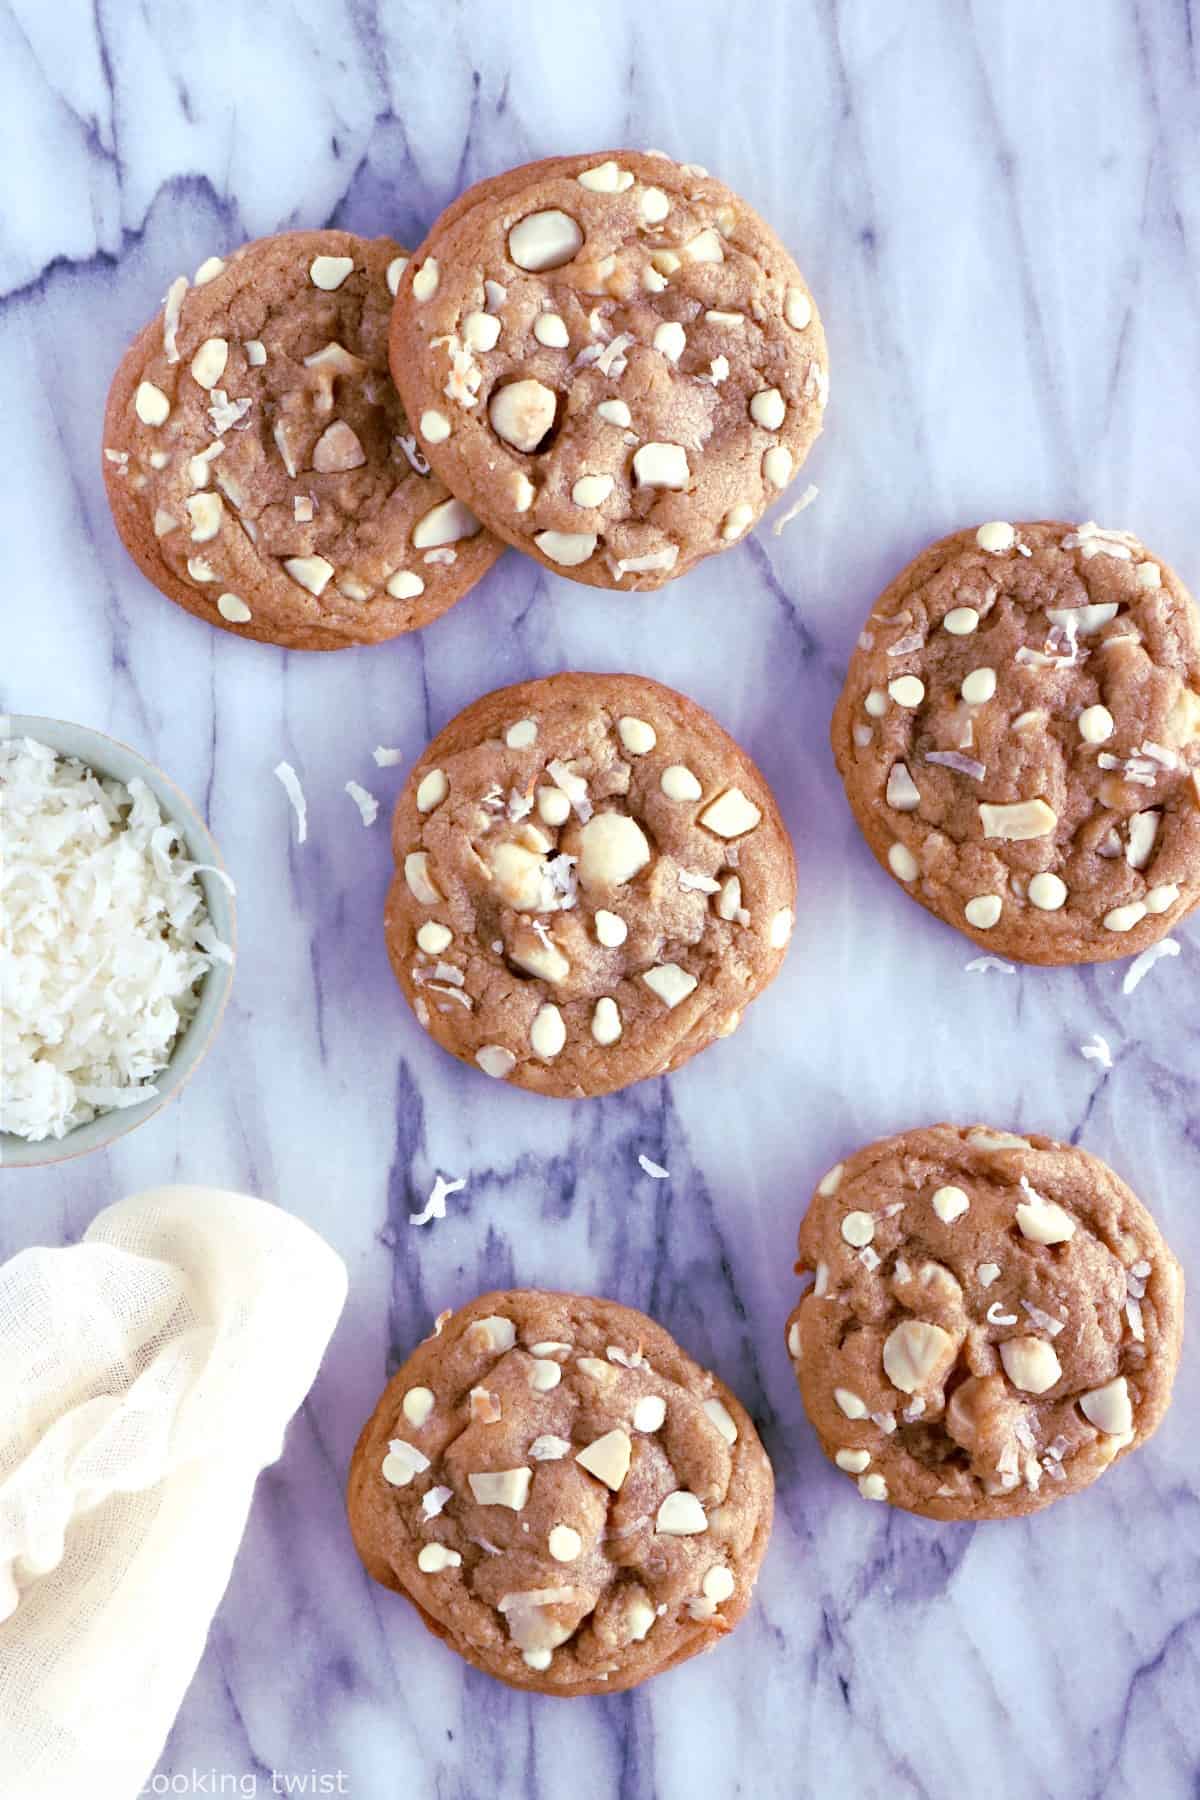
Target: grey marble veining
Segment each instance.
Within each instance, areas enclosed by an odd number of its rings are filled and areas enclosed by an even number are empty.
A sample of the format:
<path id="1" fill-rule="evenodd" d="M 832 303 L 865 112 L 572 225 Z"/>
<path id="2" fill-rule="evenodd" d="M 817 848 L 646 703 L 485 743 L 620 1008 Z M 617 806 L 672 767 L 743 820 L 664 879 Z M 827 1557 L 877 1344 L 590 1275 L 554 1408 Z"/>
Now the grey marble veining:
<path id="1" fill-rule="evenodd" d="M 318 1383 L 258 1494 L 242 1554 L 159 1772 L 271 1791 L 271 1771 L 337 1777 L 355 1797 L 709 1796 L 1180 1797 L 1196 1792 L 1200 1494 L 1195 1357 L 1185 1357 L 1173 1415 L 1152 1445 L 1089 1492 L 1029 1523 L 943 1528 L 864 1504 L 824 1463 L 804 1422 L 782 1341 L 798 1215 L 814 1178 L 850 1146 L 917 1121 L 978 1118 L 1073 1139 L 1112 1161 L 1154 1207 L 1187 1266 L 1199 1253 L 1197 931 L 1128 998 L 1118 968 L 968 975 L 969 945 L 907 902 L 858 841 L 827 750 L 827 722 L 853 640 L 877 591 L 924 541 L 982 517 L 1090 517 L 1135 529 L 1197 588 L 1195 423 L 1200 407 L 1200 116 L 1193 17 L 1187 4 L 770 0 L 741 11 L 698 0 L 403 5 L 309 0 L 227 8 L 15 0 L 0 7 L 5 195 L 0 241 L 0 367 L 4 405 L 2 707 L 70 717 L 115 732 L 155 758 L 203 805 L 240 886 L 241 960 L 219 1044 L 181 1101 L 104 1156 L 3 1179 L 0 1252 L 73 1239 L 108 1200 L 177 1177 L 276 1197 L 327 1235 L 351 1266 L 351 1300 Z M 828 425 L 804 472 L 821 497 L 778 538 L 770 528 L 657 595 L 634 601 L 572 586 L 510 553 L 471 597 L 419 636 L 366 652 L 304 658 L 230 640 L 159 599 L 124 556 L 108 519 L 98 467 L 100 412 L 114 361 L 175 274 L 253 234 L 332 222 L 413 242 L 463 184 L 539 153 L 646 144 L 710 165 L 764 211 L 795 252 L 825 313 L 833 372 Z M 801 874 L 800 929 L 783 975 L 736 1035 L 675 1076 L 593 1104 L 549 1104 L 478 1078 L 425 1041 L 391 981 L 379 927 L 389 862 L 385 823 L 365 832 L 342 784 L 353 776 L 389 804 L 403 771 L 374 769 L 376 742 L 416 754 L 431 731 L 487 687 L 569 666 L 643 670 L 696 696 L 748 747 L 772 780 L 795 838 Z M 780 1482 L 777 1524 L 752 1613 L 731 1643 L 633 1695 L 565 1704 L 519 1697 L 467 1670 L 357 1567 L 340 1497 L 351 1446 L 389 1367 L 442 1307 L 512 1280 L 608 1292 L 651 1311 L 738 1390 L 758 1417 Z M 302 775 L 310 806 L 310 842 L 298 848 L 272 765 L 286 755 Z M 410 1227 L 437 1170 L 468 1179 L 441 1223 Z M 1077 1046 L 1096 1029 L 1113 1043 L 1113 1071 L 1081 1059 Z M 639 1171 L 639 1151 L 671 1170 L 665 1183 Z"/>

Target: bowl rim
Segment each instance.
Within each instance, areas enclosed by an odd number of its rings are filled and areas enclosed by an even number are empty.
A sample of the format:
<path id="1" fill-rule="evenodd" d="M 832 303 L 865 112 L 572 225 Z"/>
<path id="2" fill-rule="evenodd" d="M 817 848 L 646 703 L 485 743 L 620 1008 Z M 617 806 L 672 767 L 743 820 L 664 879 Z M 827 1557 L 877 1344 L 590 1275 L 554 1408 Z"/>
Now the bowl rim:
<path id="1" fill-rule="evenodd" d="M 154 762 L 126 742 L 94 727 L 56 716 L 0 712 L 0 741 L 30 737 L 60 755 L 79 761 L 101 776 L 127 784 L 139 775 L 153 791 L 167 819 L 180 829 L 190 860 L 213 865 L 221 874 L 197 874 L 214 927 L 217 913 L 227 916 L 227 928 L 219 933 L 234 954 L 234 964 L 216 961 L 201 981 L 197 1011 L 175 1041 L 168 1063 L 155 1080 L 160 1092 L 135 1106 L 109 1109 L 68 1131 L 64 1137 L 31 1140 L 0 1130 L 0 1170 L 48 1167 L 106 1149 L 157 1114 L 180 1094 L 208 1053 L 223 1020 L 235 972 L 237 952 L 237 897 L 222 851 L 207 822 L 184 790 Z M 94 745 L 98 754 L 63 748 L 55 733 L 75 734 Z M 123 776 L 105 765 L 104 758 L 114 750 L 136 767 Z M 190 1046 L 185 1063 L 177 1067 L 181 1053 Z M 94 1133 L 91 1141 L 75 1142 L 81 1135 Z"/>

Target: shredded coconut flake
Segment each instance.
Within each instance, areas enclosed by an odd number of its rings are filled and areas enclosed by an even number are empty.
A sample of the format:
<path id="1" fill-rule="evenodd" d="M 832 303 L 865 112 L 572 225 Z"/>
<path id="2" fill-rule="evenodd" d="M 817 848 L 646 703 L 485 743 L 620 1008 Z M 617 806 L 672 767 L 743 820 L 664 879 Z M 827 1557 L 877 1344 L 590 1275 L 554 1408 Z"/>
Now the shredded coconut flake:
<path id="1" fill-rule="evenodd" d="M 358 783 L 352 780 L 345 783 L 345 791 L 354 802 L 360 814 L 364 827 L 370 827 L 376 820 L 379 810 L 379 802 L 372 794 Z"/>
<path id="2" fill-rule="evenodd" d="M 373 758 L 377 766 L 381 768 L 398 766 L 404 761 L 404 754 L 399 748 L 380 746 L 376 746 L 373 752 Z"/>
<path id="3" fill-rule="evenodd" d="M 423 1210 L 417 1213 L 410 1213 L 409 1222 L 413 1225 L 423 1225 L 446 1217 L 446 1198 L 466 1188 L 466 1178 L 458 1178 L 447 1181 L 439 1172 Z"/>
<path id="4" fill-rule="evenodd" d="M 1020 1304 L 1033 1324 L 1053 1337 L 1057 1336 L 1064 1328 L 1066 1322 L 1054 1317 L 1027 1300 L 1021 1299 Z M 1032 1447 L 1032 1441 L 1027 1447 Z"/>
<path id="5" fill-rule="evenodd" d="M 637 1161 L 644 1173 L 657 1180 L 669 1179 L 669 1171 L 665 1168 L 650 1159 L 643 1153 L 639 1153 Z"/>
<path id="6" fill-rule="evenodd" d="M 280 782 L 295 812 L 297 823 L 297 844 L 303 844 L 307 837 L 307 809 L 305 797 L 295 770 L 290 763 L 285 760 L 276 765 L 273 772 Z"/>
<path id="7" fill-rule="evenodd" d="M 27 737 L 0 744 L 0 786 L 3 790 L 4 854 L 0 867 L 0 1038 L 3 1047 L 0 1128 L 33 1142 L 62 1137 L 103 1110 L 132 1106 L 158 1093 L 152 1078 L 166 1067 L 177 1039 L 195 1013 L 199 982 L 217 960 L 233 960 L 209 921 L 196 865 L 187 859 L 177 828 L 163 819 L 156 797 L 140 778 L 121 785 Z"/>
<path id="8" fill-rule="evenodd" d="M 897 657 L 911 654 L 921 649 L 925 641 L 924 636 L 919 630 L 905 634 L 898 639 L 888 648 L 886 653 L 888 657 Z"/>
<path id="9" fill-rule="evenodd" d="M 797 501 L 777 520 L 773 527 L 773 535 L 777 537 L 781 535 L 785 528 L 818 497 L 819 490 L 816 485 L 810 484 L 804 490 Z"/>
<path id="10" fill-rule="evenodd" d="M 1169 937 L 1151 946 L 1137 957 L 1125 975 L 1122 985 L 1122 993 L 1127 996 L 1132 994 L 1149 972 L 1159 960 L 1180 955 L 1181 946 L 1178 941 Z"/>
<path id="11" fill-rule="evenodd" d="M 924 762 L 946 767 L 977 780 L 982 780 L 986 774 L 986 767 L 983 763 L 954 751 L 931 751 L 924 754 Z"/>
<path id="12" fill-rule="evenodd" d="M 1093 1033 L 1085 1043 L 1079 1046 L 1079 1054 L 1085 1059 L 1097 1062 L 1103 1069 L 1110 1070 L 1114 1066 L 1111 1048 L 1107 1040 L 1100 1033 Z"/>
<path id="13" fill-rule="evenodd" d="M 982 973 L 990 971 L 1012 975 L 1016 973 L 1016 966 L 996 957 L 984 956 L 972 960 L 965 965 L 965 971 L 969 973 Z"/>

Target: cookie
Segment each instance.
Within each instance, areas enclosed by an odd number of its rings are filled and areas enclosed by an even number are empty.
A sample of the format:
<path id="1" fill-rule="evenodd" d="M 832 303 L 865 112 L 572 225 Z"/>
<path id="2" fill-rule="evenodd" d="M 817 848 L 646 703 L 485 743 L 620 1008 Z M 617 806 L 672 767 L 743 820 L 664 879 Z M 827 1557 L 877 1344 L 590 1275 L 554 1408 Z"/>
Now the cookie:
<path id="1" fill-rule="evenodd" d="M 997 521 L 947 537 L 919 555 L 878 600 L 853 656 L 833 721 L 832 744 L 854 814 L 874 855 L 921 904 L 998 956 L 1044 965 L 1100 961 L 1144 951 L 1182 921 L 1200 899 L 1200 621 L 1190 596 L 1173 572 L 1129 533 L 1051 522 L 1016 525 Z"/>
<path id="2" fill-rule="evenodd" d="M 465 594 L 504 548 L 433 474 L 409 426 L 388 371 L 387 336 L 392 296 L 406 259 L 398 243 L 330 230 L 288 233 L 245 244 L 227 259 L 209 258 L 190 285 L 183 276 L 171 284 L 164 310 L 137 336 L 114 376 L 105 415 L 103 468 L 114 521 L 127 549 L 153 584 L 188 611 L 235 634 L 290 648 L 326 650 L 377 642 L 427 624 Z"/>
<path id="3" fill-rule="evenodd" d="M 834 1167 L 819 1184 L 800 1229 L 798 1270 L 816 1277 L 788 1320 L 787 1342 L 806 1410 L 827 1455 L 856 1482 L 861 1495 L 944 1521 L 1006 1518 L 1033 1512 L 1084 1487 L 1153 1433 L 1168 1407 L 1183 1332 L 1183 1274 L 1144 1206 L 1108 1166 L 1078 1148 L 1043 1137 L 939 1125 L 881 1140 Z"/>
<path id="4" fill-rule="evenodd" d="M 821 427 L 828 386 L 824 335 L 815 305 L 798 268 L 773 233 L 744 201 L 698 166 L 625 150 L 541 161 L 472 187 L 438 221 L 401 279 L 390 336 L 393 374 L 432 465 L 492 531 L 557 571 L 593 585 L 624 590 L 657 588 L 742 537 L 797 473 Z"/>
<path id="5" fill-rule="evenodd" d="M 443 1048 L 487 1074 L 546 1095 L 574 1098 L 605 1093 L 670 1070 L 737 1026 L 742 1010 L 778 973 L 794 921 L 795 871 L 791 845 L 774 799 L 754 763 L 699 705 L 642 676 L 566 673 L 493 692 L 464 710 L 435 738 L 408 778 L 395 810 L 392 837 L 396 868 L 386 904 L 386 939 L 394 971 L 421 1024 Z"/>
<path id="6" fill-rule="evenodd" d="M 349 1474 L 348 1509 L 355 1545 L 371 1577 L 412 1600 L 427 1627 L 474 1666 L 512 1686 L 565 1697 L 625 1690 L 717 1644 L 745 1613 L 769 1536 L 773 1505 L 772 1469 L 748 1414 L 728 1388 L 685 1355 L 658 1323 L 610 1300 L 529 1290 L 487 1294 L 454 1313 L 446 1313 L 391 1380 L 359 1439 Z"/>

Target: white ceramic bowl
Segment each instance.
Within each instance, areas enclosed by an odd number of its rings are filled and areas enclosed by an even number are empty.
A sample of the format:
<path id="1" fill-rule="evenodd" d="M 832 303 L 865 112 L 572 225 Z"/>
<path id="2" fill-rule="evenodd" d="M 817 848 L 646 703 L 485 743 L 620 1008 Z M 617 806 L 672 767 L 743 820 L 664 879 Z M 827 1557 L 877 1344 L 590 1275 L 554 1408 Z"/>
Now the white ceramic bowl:
<path id="1" fill-rule="evenodd" d="M 178 1093 L 199 1063 L 217 1031 L 232 982 L 233 966 L 217 961 L 203 979 L 196 1012 L 176 1042 L 168 1066 L 153 1079 L 158 1095 L 134 1106 L 109 1110 L 60 1137 L 34 1142 L 0 1131 L 0 1168 L 47 1165 L 104 1147 L 143 1123 Z M 30 737 L 108 777 L 127 783 L 140 777 L 156 796 L 164 817 L 179 828 L 191 860 L 224 868 L 222 857 L 206 825 L 185 795 L 156 767 L 127 746 L 90 728 L 55 719 L 5 714 L 0 717 L 0 738 Z M 219 938 L 235 947 L 235 905 L 231 893 L 220 879 L 208 873 L 199 875 L 209 916 Z"/>

